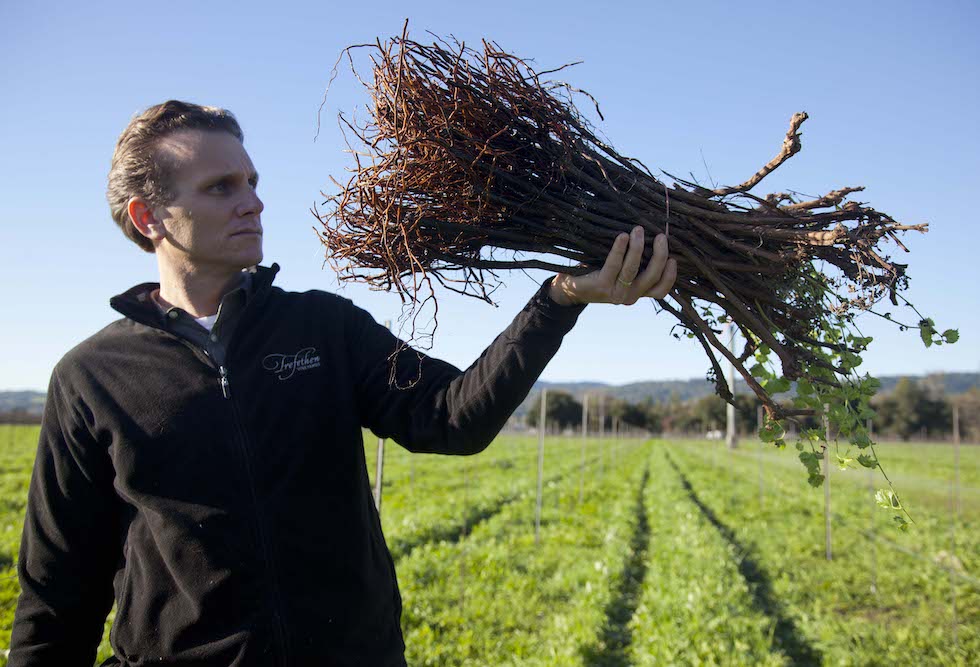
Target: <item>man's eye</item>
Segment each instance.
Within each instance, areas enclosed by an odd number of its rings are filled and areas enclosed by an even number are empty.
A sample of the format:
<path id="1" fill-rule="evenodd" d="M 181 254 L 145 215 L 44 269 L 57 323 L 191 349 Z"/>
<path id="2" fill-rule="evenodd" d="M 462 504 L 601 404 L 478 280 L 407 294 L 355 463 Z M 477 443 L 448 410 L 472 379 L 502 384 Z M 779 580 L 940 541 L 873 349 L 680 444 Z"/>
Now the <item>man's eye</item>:
<path id="1" fill-rule="evenodd" d="M 226 191 L 228 188 L 228 184 L 224 182 L 220 182 L 212 185 L 209 189 L 213 191 L 222 192 Z"/>

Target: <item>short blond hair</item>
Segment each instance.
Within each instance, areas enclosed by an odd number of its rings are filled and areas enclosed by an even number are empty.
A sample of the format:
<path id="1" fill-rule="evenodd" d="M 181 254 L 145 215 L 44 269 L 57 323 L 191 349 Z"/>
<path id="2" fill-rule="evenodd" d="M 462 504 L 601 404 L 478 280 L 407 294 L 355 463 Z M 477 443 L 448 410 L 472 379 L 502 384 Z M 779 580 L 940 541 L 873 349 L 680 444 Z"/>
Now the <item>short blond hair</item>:
<path id="1" fill-rule="evenodd" d="M 222 108 L 198 105 L 182 101 L 170 100 L 150 107 L 134 117 L 118 139 L 113 155 L 108 176 L 107 197 L 112 218 L 126 236 L 147 252 L 154 252 L 153 243 L 135 228 L 128 214 L 128 201 L 135 196 L 142 197 L 154 207 L 166 205 L 173 200 L 173 163 L 163 158 L 157 148 L 161 139 L 181 130 L 192 129 L 229 132 L 243 143 L 243 131 L 232 113 Z"/>

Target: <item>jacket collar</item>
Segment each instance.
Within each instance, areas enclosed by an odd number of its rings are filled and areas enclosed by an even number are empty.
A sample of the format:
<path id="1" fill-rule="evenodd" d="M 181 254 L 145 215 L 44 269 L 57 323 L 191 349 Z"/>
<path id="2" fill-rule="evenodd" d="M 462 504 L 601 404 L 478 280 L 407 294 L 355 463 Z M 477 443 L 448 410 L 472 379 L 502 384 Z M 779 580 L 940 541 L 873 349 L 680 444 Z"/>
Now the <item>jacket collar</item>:
<path id="1" fill-rule="evenodd" d="M 150 296 L 152 292 L 160 287 L 159 283 L 150 282 L 137 285 L 122 293 L 111 298 L 109 302 L 111 307 L 126 317 L 142 324 L 159 328 L 164 322 L 164 316 Z M 248 292 L 248 302 L 257 301 L 264 301 L 271 289 L 274 279 L 280 268 L 278 264 L 274 263 L 270 267 L 256 266 L 250 282 L 250 288 Z"/>

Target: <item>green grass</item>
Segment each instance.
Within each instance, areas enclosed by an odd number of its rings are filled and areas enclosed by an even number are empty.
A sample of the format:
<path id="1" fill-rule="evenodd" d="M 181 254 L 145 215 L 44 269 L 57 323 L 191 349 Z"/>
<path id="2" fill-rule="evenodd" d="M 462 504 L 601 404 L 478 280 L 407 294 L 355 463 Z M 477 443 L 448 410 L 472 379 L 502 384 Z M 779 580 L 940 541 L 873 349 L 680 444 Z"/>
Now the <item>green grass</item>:
<path id="1" fill-rule="evenodd" d="M 852 665 L 889 664 L 974 665 L 980 653 L 980 587 L 976 586 L 980 503 L 962 494 L 953 558 L 949 490 L 940 492 L 948 467 L 932 464 L 933 458 L 952 460 L 941 445 L 905 445 L 882 451 L 879 456 L 935 490 L 904 490 L 902 481 L 895 481 L 916 522 L 912 530 L 904 534 L 891 526 L 891 513 L 874 507 L 866 470 L 831 471 L 832 561 L 825 556 L 824 491 L 802 485 L 802 467 L 787 468 L 782 464 L 796 452 L 763 453 L 760 495 L 760 447 L 756 442 L 731 454 L 715 443 L 672 443 L 666 447 L 697 498 L 729 532 L 739 549 L 766 577 L 787 618 L 804 631 L 813 647 L 822 654 L 824 663 Z M 960 464 L 969 476 L 975 473 L 980 452 L 976 447 L 962 447 Z M 955 582 L 957 620 L 955 641 L 953 633 L 951 580 Z M 972 578 L 973 583 L 951 576 L 945 566 Z"/>
<path id="2" fill-rule="evenodd" d="M 0 664 L 6 664 L 5 656 L 9 643 L 17 597 L 20 591 L 16 576 L 15 567 L 23 525 L 27 494 L 39 428 L 34 427 L 3 425 L 0 429 L 0 657 Z"/>
<path id="3" fill-rule="evenodd" d="M 540 544 L 534 541 L 537 438 L 505 435 L 476 458 L 411 455 L 389 441 L 386 451 L 382 524 L 395 559 L 404 602 L 403 625 L 411 665 L 779 665 L 976 664 L 980 652 L 980 529 L 980 448 L 963 446 L 960 451 L 960 506 L 953 545 L 950 485 L 954 474 L 953 449 L 948 445 L 886 444 L 878 453 L 916 523 L 904 534 L 890 526 L 890 513 L 873 507 L 867 470 L 831 471 L 834 559 L 825 560 L 823 490 L 808 487 L 795 450 L 770 451 L 753 441 L 730 453 L 719 443 L 670 441 L 588 441 L 584 471 L 580 438 L 548 438 Z M 0 652 L 8 646 L 18 588 L 14 570 L 38 429 L 0 426 Z M 376 438 L 365 437 L 369 476 L 373 478 Z M 957 618 L 954 638 L 951 602 L 955 592 Z M 98 659 L 111 654 L 104 637 Z"/>
<path id="4" fill-rule="evenodd" d="M 691 500 L 681 478 L 669 464 L 663 447 L 657 447 L 651 484 L 657 491 L 647 502 L 652 537 L 649 553 L 649 569 L 645 578 L 639 608 L 631 621 L 633 640 L 630 652 L 630 664 L 645 665 L 683 664 L 721 665 L 726 664 L 763 665 L 790 665 L 788 654 L 805 655 L 799 641 L 773 639 L 779 618 L 774 604 L 756 605 L 750 583 L 740 573 L 741 556 Z"/>
<path id="5" fill-rule="evenodd" d="M 617 462 L 600 475 L 596 466 L 590 466 L 581 504 L 578 500 L 578 478 L 570 475 L 545 486 L 539 545 L 534 544 L 534 489 L 479 525 L 463 540 L 428 544 L 397 563 L 405 604 L 403 621 L 408 647 L 408 663 L 414 665 L 582 665 L 586 647 L 596 643 L 605 617 L 604 611 L 615 594 L 615 582 L 630 544 L 633 500 L 641 482 L 646 452 L 635 444 L 620 451 Z"/>

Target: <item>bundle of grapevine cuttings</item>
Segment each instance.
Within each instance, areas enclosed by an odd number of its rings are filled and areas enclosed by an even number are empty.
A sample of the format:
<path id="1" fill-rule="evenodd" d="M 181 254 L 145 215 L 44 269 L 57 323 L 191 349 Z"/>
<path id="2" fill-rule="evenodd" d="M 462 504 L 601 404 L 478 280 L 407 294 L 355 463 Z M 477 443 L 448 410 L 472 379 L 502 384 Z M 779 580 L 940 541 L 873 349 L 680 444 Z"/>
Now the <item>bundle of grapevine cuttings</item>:
<path id="1" fill-rule="evenodd" d="M 898 236 L 908 231 L 926 232 L 927 224 L 904 225 L 864 203 L 848 200 L 861 187 L 844 187 L 814 198 L 787 192 L 758 196 L 749 191 L 801 148 L 799 129 L 808 114 L 794 114 L 779 154 L 742 185 L 711 188 L 664 173 L 672 183 L 659 179 L 638 159 L 624 156 L 599 138 L 572 98 L 586 93 L 534 70 L 526 61 L 485 40 L 477 51 L 453 39 L 423 44 L 408 38 L 405 30 L 400 37 L 344 49 L 352 70 L 371 95 L 367 120 L 357 124 L 340 115 L 341 125 L 361 143 L 350 150 L 354 160 L 349 181 L 323 203 L 330 209 L 317 215 L 328 259 L 342 278 L 397 292 L 407 304 L 417 306 L 435 300 L 435 285 L 490 302 L 503 270 L 534 268 L 579 275 L 601 268 L 615 237 L 640 224 L 650 238 L 664 232 L 679 270 L 673 291 L 658 304 L 703 348 L 710 364 L 709 376 L 722 399 L 733 401 L 721 368 L 721 358 L 731 362 L 763 404 L 767 416 L 760 437 L 783 448 L 789 422 L 796 421 L 799 453 L 812 485 L 822 484 L 821 464 L 832 455 L 840 465 L 881 468 L 866 423 L 873 415 L 869 402 L 879 385 L 873 377 L 856 373 L 870 340 L 857 332 L 853 317 L 887 298 L 892 304 L 912 307 L 901 294 L 907 287 L 906 265 L 892 260 L 884 246 L 890 243 L 908 253 Z M 918 314 L 917 326 L 926 345 L 955 342 L 955 330 L 938 333 L 932 320 Z M 719 323 L 732 322 L 746 342 L 742 352 L 731 352 L 720 338 Z M 904 528 L 908 514 L 889 482 L 879 497 Z M 373 75 L 366 81 L 359 76 L 351 53 L 367 48 Z M 773 399 L 796 382 L 796 398 L 788 405 Z M 806 426 L 815 415 L 825 418 L 828 427 Z M 840 447 L 842 438 L 856 449 L 856 458 Z"/>

